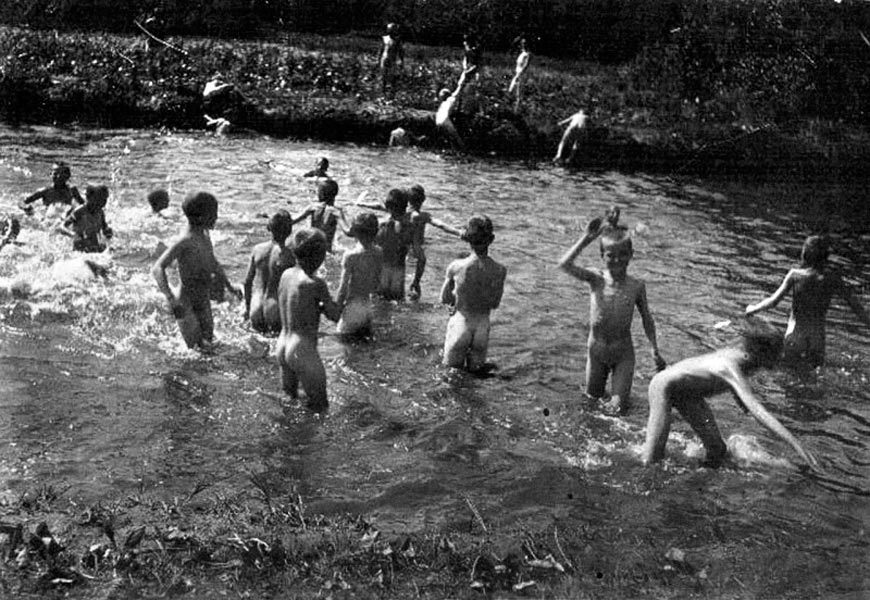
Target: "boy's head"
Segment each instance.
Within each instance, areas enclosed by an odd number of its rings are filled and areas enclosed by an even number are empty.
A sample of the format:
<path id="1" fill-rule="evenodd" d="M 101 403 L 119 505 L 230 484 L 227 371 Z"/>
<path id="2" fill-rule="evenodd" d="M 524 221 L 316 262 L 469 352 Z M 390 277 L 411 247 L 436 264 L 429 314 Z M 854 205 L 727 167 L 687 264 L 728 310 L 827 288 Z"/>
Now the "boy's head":
<path id="1" fill-rule="evenodd" d="M 633 256 L 633 247 L 631 237 L 626 229 L 622 227 L 607 227 L 600 238 L 600 250 L 601 256 L 605 263 L 606 268 L 610 271 L 624 271 Z"/>
<path id="2" fill-rule="evenodd" d="M 329 165 L 329 160 L 325 157 L 321 157 L 317 160 L 316 167 L 318 171 L 324 172 L 328 169 Z"/>
<path id="3" fill-rule="evenodd" d="M 399 30 L 399 25 L 391 22 L 386 25 L 386 32 L 390 35 L 394 35 L 398 34 Z"/>
<path id="4" fill-rule="evenodd" d="M 324 233 L 318 229 L 306 228 L 297 231 L 293 236 L 293 251 L 297 261 L 301 268 L 307 272 L 315 271 L 324 262 L 328 248 L 328 242 Z"/>
<path id="5" fill-rule="evenodd" d="M 211 193 L 201 191 L 188 194 L 182 204 L 182 209 L 191 226 L 204 228 L 208 229 L 213 227 L 216 221 L 218 213 L 218 203 L 215 197 Z"/>
<path id="6" fill-rule="evenodd" d="M 426 197 L 424 188 L 420 184 L 416 184 L 409 188 L 408 195 L 408 201 L 411 207 L 416 210 L 420 209 Z"/>
<path id="7" fill-rule="evenodd" d="M 487 248 L 494 239 L 493 228 L 492 222 L 487 216 L 481 215 L 475 215 L 469 219 L 464 231 L 461 236 L 461 239 L 467 242 L 474 248 Z"/>
<path id="8" fill-rule="evenodd" d="M 375 214 L 370 212 L 366 212 L 360 214 L 355 217 L 347 234 L 363 243 L 368 243 L 374 240 L 378 232 L 378 220 Z"/>
<path id="9" fill-rule="evenodd" d="M 333 204 L 338 193 L 339 189 L 338 185 L 333 179 L 326 179 L 318 182 L 317 187 L 318 201 L 331 205 Z"/>
<path id="10" fill-rule="evenodd" d="M 85 194 L 86 204 L 90 207 L 98 209 L 102 209 L 106 206 L 109 195 L 109 191 L 106 185 L 89 185 L 86 187 Z"/>
<path id="11" fill-rule="evenodd" d="M 394 188 L 388 191 L 387 197 L 384 202 L 385 209 L 389 212 L 392 217 L 397 218 L 401 216 L 406 212 L 408 203 L 408 196 L 402 189 Z"/>
<path id="12" fill-rule="evenodd" d="M 52 180 L 56 183 L 65 183 L 71 178 L 71 171 L 69 166 L 64 162 L 60 161 L 53 164 L 52 171 Z"/>
<path id="13" fill-rule="evenodd" d="M 169 193 L 164 189 L 157 189 L 148 193 L 147 200 L 153 212 L 157 213 L 169 207 Z"/>
<path id="14" fill-rule="evenodd" d="M 743 340 L 743 349 L 748 356 L 749 361 L 746 367 L 750 369 L 763 367 L 768 368 L 774 366 L 779 359 L 783 348 L 783 337 L 780 331 L 763 319 L 756 317 L 747 318 L 742 330 Z"/>
<path id="15" fill-rule="evenodd" d="M 808 267 L 820 268 L 824 266 L 827 261 L 830 250 L 830 245 L 827 236 L 822 236 L 814 235 L 808 237 L 803 246 L 801 254 L 801 262 L 803 266 Z"/>
<path id="16" fill-rule="evenodd" d="M 274 241 L 283 243 L 292 231 L 293 221 L 292 217 L 288 211 L 281 209 L 276 212 L 270 219 L 267 225 L 267 229 L 271 232 Z"/>

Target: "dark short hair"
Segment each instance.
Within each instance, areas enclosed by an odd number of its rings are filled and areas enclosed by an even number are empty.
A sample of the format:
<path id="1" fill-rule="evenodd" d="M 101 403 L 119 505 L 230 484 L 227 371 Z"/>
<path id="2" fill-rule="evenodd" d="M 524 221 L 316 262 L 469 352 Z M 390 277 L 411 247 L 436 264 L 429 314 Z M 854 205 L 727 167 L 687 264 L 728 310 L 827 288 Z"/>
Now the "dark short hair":
<path id="1" fill-rule="evenodd" d="M 192 225 L 204 225 L 211 216 L 216 216 L 218 208 L 218 202 L 213 194 L 202 191 L 189 193 L 185 198 L 182 204 L 182 210 Z"/>
<path id="2" fill-rule="evenodd" d="M 364 212 L 355 217 L 348 232 L 351 237 L 363 240 L 370 240 L 375 238 L 378 232 L 378 220 L 375 214 L 370 212 Z"/>
<path id="3" fill-rule="evenodd" d="M 408 193 L 401 189 L 397 188 L 392 188 L 388 193 L 384 203 L 386 210 L 392 214 L 403 213 L 407 210 L 408 200 Z"/>
<path id="4" fill-rule="evenodd" d="M 168 207 L 169 205 L 169 193 L 164 189 L 160 188 L 152 191 L 147 194 L 146 198 L 150 206 L 155 213 Z"/>
<path id="5" fill-rule="evenodd" d="M 750 367 L 769 367 L 774 365 L 779 359 L 783 349 L 784 341 L 783 335 L 779 330 L 764 319 L 757 317 L 748 317 L 742 327 L 743 348 L 749 357 Z"/>
<path id="6" fill-rule="evenodd" d="M 318 200 L 324 202 L 334 201 L 339 191 L 339 186 L 333 179 L 325 179 L 318 182 L 317 186 Z"/>
<path id="7" fill-rule="evenodd" d="M 293 235 L 293 252 L 299 262 L 307 262 L 310 264 L 322 264 L 328 250 L 328 242 L 324 233 L 318 229 L 314 228 L 306 228 L 296 231 Z"/>
<path id="8" fill-rule="evenodd" d="M 493 225 L 489 217 L 482 215 L 476 215 L 471 217 L 468 221 L 464 231 L 461 236 L 463 240 L 474 246 L 488 245 L 494 240 Z"/>
<path id="9" fill-rule="evenodd" d="M 414 184 L 409 188 L 408 193 L 408 199 L 409 203 L 413 206 L 421 206 L 425 199 L 425 191 L 422 185 L 418 184 Z"/>
<path id="10" fill-rule="evenodd" d="M 801 259 L 803 266 L 816 268 L 824 266 L 828 258 L 830 251 L 830 243 L 827 236 L 813 235 L 806 239 L 802 248 Z"/>
<path id="11" fill-rule="evenodd" d="M 270 218 L 268 223 L 267 228 L 272 234 L 273 238 L 278 241 L 283 241 L 289 236 L 292 231 L 293 223 L 293 219 L 289 212 L 283 209 L 280 209 Z"/>
<path id="12" fill-rule="evenodd" d="M 88 184 L 85 190 L 85 198 L 93 198 L 97 199 L 101 208 L 106 206 L 109 195 L 109 190 L 106 185 L 98 184 Z"/>

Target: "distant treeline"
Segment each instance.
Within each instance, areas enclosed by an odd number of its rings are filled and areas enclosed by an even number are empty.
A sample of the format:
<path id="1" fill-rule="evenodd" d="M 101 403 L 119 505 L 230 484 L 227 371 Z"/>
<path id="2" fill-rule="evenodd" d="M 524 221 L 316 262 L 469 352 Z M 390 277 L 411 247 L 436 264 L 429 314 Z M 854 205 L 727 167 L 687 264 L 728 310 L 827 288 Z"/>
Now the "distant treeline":
<path id="1" fill-rule="evenodd" d="M 814 116 L 865 124 L 870 111 L 870 19 L 870 2 L 861 0 L 587 0 L 5 0 L 0 7 L 0 23 L 66 30 L 138 31 L 136 21 L 158 35 L 202 35 L 232 37 L 251 37 L 298 32 L 380 34 L 388 21 L 401 22 L 406 40 L 422 44 L 458 46 L 464 33 L 475 33 L 485 51 L 508 51 L 517 35 L 526 35 L 535 53 L 624 65 L 628 89 L 652 94 L 650 104 L 661 111 L 663 102 L 682 117 L 736 122 L 782 122 Z"/>

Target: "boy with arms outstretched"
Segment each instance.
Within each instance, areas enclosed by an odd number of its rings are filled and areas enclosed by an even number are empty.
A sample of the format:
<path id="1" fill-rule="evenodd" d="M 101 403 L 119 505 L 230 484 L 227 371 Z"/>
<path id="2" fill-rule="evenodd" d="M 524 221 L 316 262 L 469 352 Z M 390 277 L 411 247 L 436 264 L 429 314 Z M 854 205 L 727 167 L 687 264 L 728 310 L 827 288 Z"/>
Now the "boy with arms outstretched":
<path id="1" fill-rule="evenodd" d="M 490 330 L 490 313 L 500 305 L 506 276 L 506 268 L 488 256 L 489 247 L 494 239 L 492 222 L 487 216 L 475 216 L 470 219 L 461 238 L 470 244 L 473 251 L 468 257 L 453 261 L 448 267 L 441 291 L 441 302 L 452 307 L 452 313 L 447 325 L 442 363 L 449 367 L 466 369 L 471 372 L 481 372 L 485 370 Z"/>
<path id="2" fill-rule="evenodd" d="M 300 382 L 307 396 L 309 408 L 319 413 L 327 408 L 326 373 L 317 348 L 317 339 L 321 313 L 334 322 L 339 320 L 342 308 L 332 300 L 326 282 L 315 274 L 324 261 L 327 251 L 327 241 L 325 235 L 317 229 L 304 229 L 294 233 L 292 245 L 297 264 L 283 273 L 279 286 L 279 306 L 282 329 L 277 344 L 276 352 L 281 371 L 283 390 L 293 398 L 297 400 Z"/>
<path id="3" fill-rule="evenodd" d="M 272 240 L 258 244 L 253 249 L 244 285 L 245 301 L 246 299 L 245 319 L 250 321 L 253 328 L 260 333 L 279 333 L 281 325 L 278 303 L 278 286 L 283 272 L 295 264 L 295 260 L 292 250 L 285 246 L 286 238 L 291 234 L 293 221 L 291 215 L 285 210 L 279 210 L 270 218 L 267 228 L 272 236 Z"/>
<path id="4" fill-rule="evenodd" d="M 410 288 L 410 298 L 415 299 L 419 298 L 421 293 L 420 284 L 427 262 L 424 246 L 425 240 L 425 229 L 427 224 L 434 226 L 454 236 L 461 237 L 463 232 L 432 217 L 430 213 L 422 210 L 422 205 L 426 198 L 424 188 L 418 183 L 410 187 L 408 199 L 410 208 L 409 215 L 410 234 L 411 238 L 410 253 L 412 257 L 416 259 L 415 273 Z"/>
<path id="5" fill-rule="evenodd" d="M 197 192 L 187 195 L 181 207 L 188 220 L 187 231 L 169 246 L 157 260 L 151 270 L 160 290 L 167 298 L 171 312 L 176 319 L 185 342 L 189 348 L 211 349 L 214 336 L 214 327 L 210 296 L 213 278 L 241 299 L 243 293 L 229 282 L 223 269 L 217 261 L 208 232 L 215 225 L 218 214 L 218 202 L 212 194 L 205 192 Z M 171 288 L 165 271 L 174 261 L 178 262 L 180 283 L 177 289 Z"/>
<path id="6" fill-rule="evenodd" d="M 320 179 L 317 184 L 318 201 L 310 205 L 299 215 L 293 218 L 293 225 L 311 217 L 310 226 L 323 232 L 326 238 L 328 251 L 332 253 L 332 245 L 339 222 L 346 223 L 345 215 L 342 209 L 334 206 L 335 201 L 339 188 L 337 183 L 331 179 Z"/>
<path id="7" fill-rule="evenodd" d="M 706 451 L 705 466 L 719 467 L 728 456 L 727 447 L 720 434 L 713 414 L 705 399 L 720 393 L 730 391 L 741 408 L 750 413 L 762 425 L 787 443 L 814 469 L 818 469 L 817 461 L 774 416 L 769 413 L 752 392 L 748 376 L 758 369 L 774 366 L 782 350 L 782 338 L 779 332 L 751 322 L 744 336 L 742 348 L 728 348 L 683 360 L 657 373 L 649 383 L 649 396 L 650 410 L 642 456 L 645 464 L 661 460 L 664 456 L 671 423 L 671 408 L 676 408 L 700 438 Z"/>
<path id="8" fill-rule="evenodd" d="M 70 167 L 63 161 L 54 164 L 52 170 L 52 185 L 37 191 L 23 200 L 18 206 L 26 213 L 31 214 L 33 210 L 31 204 L 38 200 L 41 200 L 46 207 L 55 204 L 62 204 L 66 205 L 83 204 L 84 202 L 77 188 L 67 185 L 71 175 Z"/>
<path id="9" fill-rule="evenodd" d="M 563 271 L 590 285 L 590 329 L 588 343 L 586 370 L 586 394 L 595 400 L 605 397 L 605 385 L 609 374 L 612 374 L 612 397 L 605 407 L 608 412 L 623 413 L 627 408 L 633 380 L 635 355 L 631 332 L 631 327 L 635 306 L 640 313 L 645 333 L 652 347 L 653 356 L 658 370 L 665 366 L 657 345 L 655 324 L 648 307 L 645 283 L 627 274 L 628 265 L 633 255 L 632 241 L 626 229 L 616 224 L 617 212 L 615 219 L 608 216 L 608 224 L 604 227 L 600 218 L 593 219 L 587 226 L 584 235 L 565 253 L 558 265 Z M 576 257 L 600 235 L 600 254 L 605 264 L 605 270 L 582 267 L 574 264 Z"/>
<path id="10" fill-rule="evenodd" d="M 371 296 L 378 291 L 383 261 L 383 251 L 374 243 L 378 232 L 378 219 L 373 213 L 367 212 L 356 216 L 347 235 L 357 240 L 357 245 L 345 253 L 342 262 L 342 269 L 337 301 L 342 308 L 342 314 L 337 327 L 339 334 L 350 337 L 371 337 L 373 316 Z"/>
<path id="11" fill-rule="evenodd" d="M 784 361 L 793 363 L 802 361 L 813 367 L 824 365 L 825 356 L 825 317 L 832 298 L 836 294 L 841 296 L 864 324 L 870 327 L 870 317 L 847 285 L 838 274 L 827 270 L 829 243 L 825 236 L 809 236 L 802 247 L 800 267 L 789 270 L 780 286 L 771 296 L 756 304 L 747 306 L 746 311 L 747 316 L 776 306 L 790 290 L 793 294 L 792 306 L 785 337 Z"/>
<path id="12" fill-rule="evenodd" d="M 72 209 L 63 223 L 62 232 L 74 238 L 73 243 L 73 250 L 83 252 L 103 252 L 107 246 L 100 241 L 99 236 L 101 232 L 107 240 L 113 238 L 113 230 L 107 225 L 104 209 L 108 201 L 109 191 L 105 185 L 89 185 L 86 189 L 86 197 L 85 204 Z"/>

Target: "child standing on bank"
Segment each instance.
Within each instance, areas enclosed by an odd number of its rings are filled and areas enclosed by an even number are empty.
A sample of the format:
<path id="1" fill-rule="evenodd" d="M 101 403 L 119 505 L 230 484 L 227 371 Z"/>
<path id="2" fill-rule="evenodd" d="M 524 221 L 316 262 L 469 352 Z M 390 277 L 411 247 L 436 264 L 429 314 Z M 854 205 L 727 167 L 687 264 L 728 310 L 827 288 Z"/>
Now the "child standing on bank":
<path id="1" fill-rule="evenodd" d="M 279 210 L 270 218 L 267 228 L 273 240 L 257 244 L 253 249 L 247 274 L 244 283 L 244 289 L 246 305 L 245 312 L 245 320 L 249 319 L 254 330 L 263 333 L 278 333 L 281 328 L 278 300 L 278 288 L 282 273 L 296 263 L 292 250 L 285 246 L 286 238 L 291 234 L 293 221 L 291 215 L 285 210 Z"/>
<path id="2" fill-rule="evenodd" d="M 640 313 L 645 333 L 652 347 L 653 358 L 659 370 L 666 366 L 657 346 L 655 324 L 648 307 L 645 282 L 627 275 L 628 264 L 633 256 L 632 242 L 627 230 L 612 224 L 602 228 L 602 219 L 596 218 L 589 223 L 583 236 L 566 253 L 557 265 L 570 275 L 590 285 L 590 325 L 586 369 L 586 394 L 595 400 L 605 397 L 605 386 L 608 376 L 612 374 L 612 397 L 605 407 L 608 412 L 623 413 L 628 407 L 635 365 L 635 355 L 631 332 L 631 327 L 635 306 Z M 600 236 L 600 254 L 605 266 L 604 271 L 573 264 L 580 252 Z"/>
<path id="3" fill-rule="evenodd" d="M 372 307 L 372 295 L 378 292 L 383 261 L 383 251 L 374 243 L 378 232 L 378 219 L 373 213 L 367 212 L 356 216 L 347 235 L 357 240 L 357 246 L 345 253 L 342 262 L 342 269 L 337 301 L 342 308 L 342 314 L 337 327 L 339 334 L 350 337 L 370 337 L 372 333 L 373 312 Z"/>
<path id="4" fill-rule="evenodd" d="M 323 232 L 327 240 L 328 251 L 332 253 L 332 245 L 339 222 L 346 223 L 346 219 L 342 209 L 334 206 L 335 200 L 339 190 L 338 184 L 333 179 L 320 179 L 317 184 L 318 201 L 310 205 L 299 215 L 293 218 L 293 225 L 311 217 L 310 226 Z"/>
<path id="5" fill-rule="evenodd" d="M 420 284 L 427 262 L 424 246 L 425 240 L 425 229 L 427 224 L 434 226 L 454 236 L 461 237 L 462 231 L 450 226 L 431 216 L 429 212 L 422 211 L 422 205 L 426 198 L 425 191 L 421 185 L 415 184 L 409 189 L 408 201 L 410 206 L 409 219 L 411 241 L 410 254 L 416 260 L 415 273 L 410 288 L 410 295 L 412 299 L 417 299 L 421 296 Z"/>
<path id="6" fill-rule="evenodd" d="M 832 298 L 836 294 L 842 297 L 861 321 L 870 328 L 870 317 L 847 285 L 838 274 L 828 271 L 829 241 L 825 236 L 809 236 L 802 247 L 800 267 L 789 270 L 778 289 L 769 297 L 758 303 L 746 307 L 747 316 L 776 306 L 789 291 L 793 293 L 792 306 L 785 337 L 784 360 L 788 362 L 804 362 L 813 367 L 824 365 L 825 356 L 825 317 Z"/>
<path id="7" fill-rule="evenodd" d="M 452 307 L 452 313 L 447 325 L 442 363 L 449 367 L 465 369 L 471 372 L 481 372 L 485 370 L 490 330 L 490 313 L 499 306 L 503 293 L 506 274 L 506 268 L 492 259 L 488 254 L 489 247 L 494 239 L 492 221 L 486 216 L 475 216 L 470 219 L 461 238 L 470 244 L 473 251 L 468 257 L 454 261 L 448 266 L 441 292 L 441 302 Z"/>
<path id="8" fill-rule="evenodd" d="M 315 274 L 324 261 L 327 251 L 327 241 L 325 235 L 317 229 L 304 229 L 294 233 L 292 245 L 297 264 L 283 273 L 279 286 L 279 306 L 282 329 L 277 344 L 276 352 L 281 371 L 283 390 L 293 398 L 297 400 L 300 383 L 306 394 L 309 408 L 320 413 L 327 408 L 326 372 L 316 347 L 321 313 L 333 321 L 339 321 L 342 308 L 332 300 L 326 282 Z"/>
<path id="9" fill-rule="evenodd" d="M 113 230 L 107 225 L 104 209 L 108 201 L 109 191 L 106 185 L 89 185 L 86 189 L 86 197 L 85 204 L 71 210 L 63 225 L 63 232 L 74 238 L 73 245 L 73 250 L 83 252 L 103 252 L 107 246 L 99 240 L 100 233 L 109 241 L 113 236 Z"/>
<path id="10" fill-rule="evenodd" d="M 216 258 L 208 232 L 215 225 L 218 214 L 218 202 L 212 194 L 205 192 L 188 194 L 181 207 L 188 221 L 187 230 L 164 251 L 154 264 L 152 272 L 160 290 L 166 297 L 171 311 L 177 322 L 187 347 L 208 351 L 212 349 L 214 338 L 214 326 L 210 296 L 213 278 L 241 299 L 243 292 L 231 284 Z M 180 283 L 176 289 L 170 286 L 165 269 L 177 260 Z"/>

